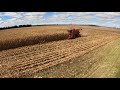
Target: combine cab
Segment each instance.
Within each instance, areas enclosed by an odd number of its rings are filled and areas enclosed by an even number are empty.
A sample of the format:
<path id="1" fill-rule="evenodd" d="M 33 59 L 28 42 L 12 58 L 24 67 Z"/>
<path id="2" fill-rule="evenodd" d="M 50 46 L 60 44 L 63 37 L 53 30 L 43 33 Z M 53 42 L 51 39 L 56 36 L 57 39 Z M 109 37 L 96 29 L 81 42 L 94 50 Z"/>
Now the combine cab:
<path id="1" fill-rule="evenodd" d="M 69 35 L 67 39 L 69 40 L 70 39 L 74 39 L 78 37 L 82 37 L 81 36 L 79 29 L 76 29 L 72 28 L 74 29 L 69 29 L 68 32 Z M 82 30 L 81 28 L 80 30 Z"/>

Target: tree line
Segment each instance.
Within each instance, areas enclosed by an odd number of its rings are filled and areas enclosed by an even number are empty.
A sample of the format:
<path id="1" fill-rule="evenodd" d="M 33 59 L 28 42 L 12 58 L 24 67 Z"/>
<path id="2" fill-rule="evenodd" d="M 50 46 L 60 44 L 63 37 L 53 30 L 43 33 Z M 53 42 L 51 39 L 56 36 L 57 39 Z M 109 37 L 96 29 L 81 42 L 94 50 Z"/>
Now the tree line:
<path id="1" fill-rule="evenodd" d="M 18 25 L 7 27 L 1 27 L 0 30 L 9 29 L 15 28 L 26 27 L 31 27 L 33 25 L 29 24 L 26 24 L 28 25 L 20 25 L 16 26 Z"/>

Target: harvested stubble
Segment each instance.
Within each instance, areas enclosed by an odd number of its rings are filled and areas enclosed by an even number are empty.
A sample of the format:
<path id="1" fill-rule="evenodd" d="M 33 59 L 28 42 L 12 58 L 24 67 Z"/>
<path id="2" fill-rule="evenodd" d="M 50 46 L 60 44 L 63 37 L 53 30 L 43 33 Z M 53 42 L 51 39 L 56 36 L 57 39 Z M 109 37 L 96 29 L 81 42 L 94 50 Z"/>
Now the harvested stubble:
<path id="1" fill-rule="evenodd" d="M 43 44 L 39 44 L 28 46 L 16 48 L 17 49 L 4 50 L 0 52 L 0 77 L 34 77 L 38 72 L 49 68 L 59 64 L 73 59 L 86 53 L 103 45 L 117 38 L 118 38 L 119 35 L 109 32 L 93 30 L 86 29 L 82 31 L 82 33 L 83 37 L 67 41 L 68 40 L 56 41 L 55 41 Z M 65 32 L 61 30 L 61 31 L 57 28 L 58 27 L 54 27 L 55 32 L 56 32 L 60 34 L 61 32 Z M 53 31 L 52 32 L 48 31 L 50 33 L 48 34 L 54 35 Z M 58 29 L 58 32 L 56 30 L 56 28 Z M 88 61 L 87 59 L 85 62 L 87 65 L 86 61 Z M 47 31 L 44 32 L 47 33 Z M 39 32 L 38 30 L 37 33 Z M 43 37 L 45 36 L 44 34 Z M 53 27 L 51 28 L 53 29 Z M 61 28 L 60 26 L 59 28 Z M 64 28 L 63 30 L 65 30 Z"/>
<path id="2" fill-rule="evenodd" d="M 83 37 L 72 40 L 66 41 L 68 40 L 58 41 L 56 43 L 56 41 L 44 44 L 40 44 L 31 46 L 27 46 L 14 49 L 3 51 L 0 52 L 0 65 L 1 63 L 0 72 L 0 77 L 32 77 L 40 71 L 43 70 L 47 69 L 51 67 L 59 64 L 70 60 L 74 58 L 82 55 L 109 42 L 117 38 L 118 38 L 118 36 L 113 34 L 101 31 L 101 34 L 99 31 L 95 32 L 92 31 L 88 32 L 86 30 L 86 33 L 88 36 Z M 90 36 L 92 34 L 95 36 Z"/>

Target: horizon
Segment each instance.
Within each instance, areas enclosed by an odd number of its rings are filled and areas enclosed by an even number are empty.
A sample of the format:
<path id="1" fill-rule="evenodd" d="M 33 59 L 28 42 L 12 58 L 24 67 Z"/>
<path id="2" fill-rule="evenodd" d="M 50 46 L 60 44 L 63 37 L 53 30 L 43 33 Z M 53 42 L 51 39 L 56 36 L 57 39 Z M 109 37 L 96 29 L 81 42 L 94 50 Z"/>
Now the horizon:
<path id="1" fill-rule="evenodd" d="M 40 24 L 38 25 L 37 23 L 36 25 L 32 25 L 32 24 L 24 24 L 24 25 L 31 25 L 31 26 L 23 26 L 23 27 L 32 27 L 32 26 L 44 26 L 44 25 L 47 26 L 48 25 L 49 26 L 49 25 L 80 25 L 80 26 L 98 26 L 98 27 L 108 27 L 108 28 L 116 28 L 116 27 L 109 27 L 109 26 L 100 26 L 100 25 L 95 25 L 95 24 Z M 8 27 L 0 27 L 1 30 L 2 28 L 4 29 L 4 28 L 11 28 L 11 27 L 14 27 L 14 28 L 21 28 L 21 27 L 19 27 L 20 25 L 8 26 Z M 14 26 L 17 26 L 17 27 L 14 27 Z M 119 29 L 119 27 L 117 27 Z M 22 25 L 22 24 L 21 24 Z"/>
<path id="2" fill-rule="evenodd" d="M 111 27 L 120 28 L 119 21 L 120 23 L 120 12 L 0 12 L 0 28 L 5 27 L 7 27 L 16 26 L 29 24 L 34 25 L 42 25 L 59 24 L 77 24 L 82 25 L 80 24 L 85 25 L 93 25 L 107 27 Z"/>

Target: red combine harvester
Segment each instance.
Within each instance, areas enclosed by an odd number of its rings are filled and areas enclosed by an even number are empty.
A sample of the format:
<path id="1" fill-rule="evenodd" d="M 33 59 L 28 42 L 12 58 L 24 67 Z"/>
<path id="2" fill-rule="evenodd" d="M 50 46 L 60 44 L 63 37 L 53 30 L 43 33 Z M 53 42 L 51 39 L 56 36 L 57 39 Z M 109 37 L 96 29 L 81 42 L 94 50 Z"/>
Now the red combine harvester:
<path id="1" fill-rule="evenodd" d="M 78 31 L 83 29 L 77 29 L 73 28 L 68 30 L 67 30 L 69 34 L 68 38 L 67 39 L 67 40 L 72 39 L 74 39 L 78 37 L 81 37 L 80 31 Z"/>

